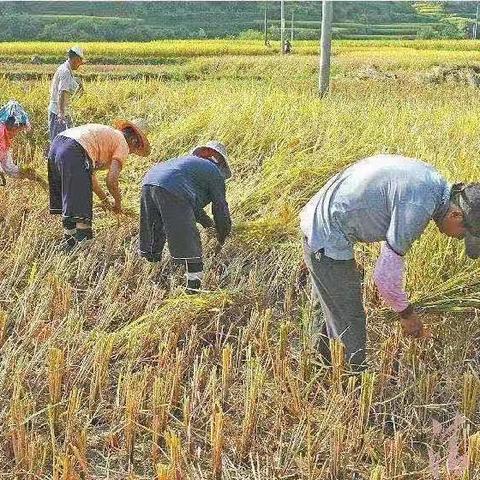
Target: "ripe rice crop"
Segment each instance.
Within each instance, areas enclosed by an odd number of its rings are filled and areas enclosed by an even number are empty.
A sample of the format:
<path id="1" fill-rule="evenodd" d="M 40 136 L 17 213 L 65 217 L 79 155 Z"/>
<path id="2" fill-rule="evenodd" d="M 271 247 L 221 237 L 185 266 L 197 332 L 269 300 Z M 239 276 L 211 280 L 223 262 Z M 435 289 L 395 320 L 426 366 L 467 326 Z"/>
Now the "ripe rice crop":
<path id="1" fill-rule="evenodd" d="M 265 51 L 261 42 L 179 42 L 142 44 L 87 44 L 91 56 L 148 58 L 165 55 L 177 61 L 160 65 L 87 66 L 84 95 L 74 99 L 75 122 L 110 122 L 119 117 L 147 117 L 151 126 L 152 155 L 146 160 L 131 156 L 122 173 L 121 187 L 132 216 L 113 216 L 95 208 L 96 241 L 88 252 L 69 257 L 54 251 L 52 244 L 61 233 L 60 222 L 48 215 L 46 192 L 32 184 L 12 181 L 0 193 L 0 401 L 0 472 L 7 478 L 104 479 L 352 479 L 434 478 L 437 459 L 440 478 L 479 478 L 479 412 L 480 264 L 464 258 L 461 243 L 441 237 L 432 226 L 408 255 L 408 288 L 434 332 L 435 341 L 402 338 L 395 321 L 380 302 L 372 286 L 371 271 L 378 247 L 359 247 L 357 254 L 366 269 L 366 300 L 369 323 L 369 356 L 371 371 L 359 378 L 349 377 L 337 346 L 333 372 L 320 366 L 312 348 L 310 291 L 302 270 L 298 211 L 331 175 L 357 159 L 379 152 L 400 153 L 431 162 L 450 180 L 478 180 L 480 91 L 457 83 L 427 84 L 418 76 L 440 59 L 462 63 L 478 61 L 477 42 L 336 42 L 332 94 L 321 101 L 317 94 L 317 43 L 300 43 L 295 54 L 286 58 Z M 138 199 L 142 174 L 155 162 L 185 153 L 198 142 L 214 138 L 223 139 L 229 150 L 234 176 L 227 188 L 235 229 L 220 255 L 214 255 L 214 242 L 204 236 L 208 294 L 185 296 L 181 272 L 174 272 L 169 283 L 162 278 L 171 271 L 167 257 L 158 267 L 145 263 L 136 254 Z M 34 128 L 15 148 L 19 163 L 33 165 L 46 177 L 44 151 L 47 145 L 46 116 L 49 78 L 54 66 L 27 66 L 30 71 L 42 71 L 41 79 L 8 78 L 9 65 L 0 67 L 0 101 L 15 97 L 31 112 Z M 0 44 L 0 56 L 28 57 L 34 54 L 61 58 L 67 44 Z M 387 78 L 358 78 L 356 70 L 372 64 L 395 75 Z M 116 78 L 117 72 L 160 71 L 164 77 Z M 452 457 L 464 466 L 452 472 Z"/>

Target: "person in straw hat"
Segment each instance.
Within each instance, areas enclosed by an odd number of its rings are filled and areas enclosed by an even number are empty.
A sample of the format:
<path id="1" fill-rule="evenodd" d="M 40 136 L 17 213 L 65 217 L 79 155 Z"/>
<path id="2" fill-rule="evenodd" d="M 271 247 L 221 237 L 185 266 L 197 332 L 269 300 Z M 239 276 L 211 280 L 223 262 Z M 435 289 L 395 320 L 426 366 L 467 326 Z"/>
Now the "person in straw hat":
<path id="1" fill-rule="evenodd" d="M 205 228 L 215 228 L 217 239 L 221 247 L 231 230 L 231 220 L 227 202 L 225 180 L 231 177 L 226 149 L 224 145 L 215 140 L 193 148 L 191 154 L 156 164 L 144 176 L 141 197 L 140 228 L 140 254 L 150 262 L 160 262 L 166 240 L 174 263 L 186 265 L 187 293 L 195 293 L 200 289 L 203 275 L 202 245 L 196 223 L 200 223 Z M 207 214 L 203 208 L 212 203 L 213 221 Z"/>
<path id="2" fill-rule="evenodd" d="M 61 245 L 63 249 L 68 251 L 74 248 L 80 243 L 93 238 L 92 226 L 93 208 L 93 192 L 98 196 L 104 207 L 117 213 L 121 211 L 122 201 L 119 185 L 119 176 L 129 154 L 135 154 L 146 158 L 150 153 L 150 147 L 146 134 L 146 124 L 141 120 L 118 120 L 113 127 L 99 124 L 87 124 L 66 130 L 55 137 L 48 156 L 48 166 L 50 197 L 50 213 L 63 215 L 64 239 Z M 108 195 L 100 185 L 95 174 L 95 170 L 108 170 L 106 181 L 107 189 L 114 201 L 110 201 Z"/>
<path id="3" fill-rule="evenodd" d="M 58 67 L 53 77 L 50 90 L 50 101 L 48 109 L 49 135 L 51 143 L 56 135 L 69 128 L 73 127 L 73 123 L 69 111 L 69 104 L 72 96 L 83 89 L 80 79 L 74 77 L 73 72 L 85 63 L 85 57 L 83 49 L 79 46 L 72 46 L 68 51 L 68 59 Z"/>

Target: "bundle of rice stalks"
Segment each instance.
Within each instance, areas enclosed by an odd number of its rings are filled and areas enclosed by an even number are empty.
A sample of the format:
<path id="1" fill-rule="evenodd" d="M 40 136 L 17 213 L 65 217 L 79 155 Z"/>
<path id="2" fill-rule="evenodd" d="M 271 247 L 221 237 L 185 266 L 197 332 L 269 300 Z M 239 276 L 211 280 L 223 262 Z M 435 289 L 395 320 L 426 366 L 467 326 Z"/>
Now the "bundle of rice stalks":
<path id="1" fill-rule="evenodd" d="M 427 293 L 413 298 L 413 303 L 418 311 L 425 313 L 439 314 L 468 313 L 473 313 L 480 308 L 480 270 L 476 267 L 467 272 L 459 272 L 451 277 L 447 280 L 440 282 Z M 391 312 L 386 314 L 386 317 L 392 319 L 394 316 Z M 467 282 L 466 277 L 470 279 Z"/>

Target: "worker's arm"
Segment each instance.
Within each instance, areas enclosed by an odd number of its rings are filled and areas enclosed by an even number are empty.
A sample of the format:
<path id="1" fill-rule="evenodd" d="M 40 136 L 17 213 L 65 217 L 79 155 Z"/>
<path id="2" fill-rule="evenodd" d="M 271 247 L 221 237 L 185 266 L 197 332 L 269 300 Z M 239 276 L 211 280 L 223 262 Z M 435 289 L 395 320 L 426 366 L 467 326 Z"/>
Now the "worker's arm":
<path id="1" fill-rule="evenodd" d="M 199 209 L 195 211 L 195 215 L 197 223 L 199 223 L 205 228 L 211 228 L 215 226 L 214 222 L 205 211 L 204 209 Z"/>
<path id="2" fill-rule="evenodd" d="M 104 191 L 99 182 L 97 177 L 93 171 L 92 174 L 92 187 L 93 191 L 101 201 L 103 203 L 108 206 L 108 194 Z"/>
<path id="3" fill-rule="evenodd" d="M 404 333 L 417 337 L 426 336 L 423 324 L 408 301 L 404 288 L 405 265 L 404 256 L 410 249 L 413 243 L 422 235 L 430 220 L 435 209 L 435 203 L 426 199 L 421 204 L 413 200 L 408 191 L 396 200 L 391 215 L 390 224 L 386 236 L 386 244 L 383 248 L 375 270 L 375 282 L 382 297 L 391 308 L 399 313 Z"/>
<path id="4" fill-rule="evenodd" d="M 78 84 L 75 80 L 71 72 L 63 71 L 59 79 L 58 89 L 59 93 L 58 106 L 58 116 L 60 121 L 65 123 L 67 121 L 67 117 L 68 107 L 72 96 L 78 88 Z"/>
<path id="5" fill-rule="evenodd" d="M 395 311 L 399 314 L 403 329 L 406 334 L 416 337 L 420 337 L 424 335 L 424 328 L 422 322 L 414 311 L 413 307 L 409 303 L 407 294 L 404 288 L 405 274 L 405 264 L 404 257 L 394 252 L 388 244 L 384 244 L 376 264 L 374 274 L 374 281 L 380 294 L 385 302 Z"/>
<path id="6" fill-rule="evenodd" d="M 27 179 L 36 182 L 40 184 L 43 189 L 48 189 L 48 185 L 45 181 L 33 168 L 29 167 L 18 167 L 14 162 L 10 151 L 6 154 L 0 162 L 1 167 L 0 171 L 6 174 L 7 176 L 19 179 Z"/>
<path id="7" fill-rule="evenodd" d="M 7 142 L 7 138 L 6 127 L 2 126 L 2 130 L 3 128 L 5 133 L 0 135 L 0 170 L 8 176 L 13 177 L 20 178 L 20 169 L 13 160 L 12 156 L 12 152 L 10 146 Z"/>
<path id="8" fill-rule="evenodd" d="M 107 174 L 106 181 L 107 188 L 114 200 L 114 211 L 119 212 L 121 211 L 121 200 L 122 202 L 121 193 L 119 187 L 119 177 L 122 167 L 121 162 L 113 158 L 109 170 Z"/>
<path id="9" fill-rule="evenodd" d="M 11 177 L 19 178 L 22 176 L 20 168 L 14 163 L 11 152 L 9 149 L 1 158 L 0 162 L 2 171 L 8 176 Z"/>
<path id="10" fill-rule="evenodd" d="M 217 202 L 212 205 L 212 209 L 214 218 L 215 226 L 217 233 L 217 238 L 220 244 L 224 244 L 225 240 L 231 231 L 231 220 L 228 205 L 226 201 L 221 202 Z"/>
<path id="11" fill-rule="evenodd" d="M 84 89 L 83 80 L 80 78 L 75 78 L 75 80 L 78 86 L 74 94 L 75 97 L 83 95 L 84 91 Z"/>
<path id="12" fill-rule="evenodd" d="M 65 122 L 66 120 L 66 114 L 69 102 L 70 96 L 70 92 L 66 90 L 62 90 L 60 93 L 59 100 L 59 112 L 58 116 L 60 121 Z"/>
<path id="13" fill-rule="evenodd" d="M 210 195 L 212 202 L 212 210 L 215 226 L 217 233 L 217 238 L 220 244 L 223 244 L 226 238 L 229 234 L 231 230 L 231 219 L 228 204 L 226 200 L 226 188 L 224 179 L 220 175 L 216 178 L 212 179 L 212 182 L 210 186 Z"/>

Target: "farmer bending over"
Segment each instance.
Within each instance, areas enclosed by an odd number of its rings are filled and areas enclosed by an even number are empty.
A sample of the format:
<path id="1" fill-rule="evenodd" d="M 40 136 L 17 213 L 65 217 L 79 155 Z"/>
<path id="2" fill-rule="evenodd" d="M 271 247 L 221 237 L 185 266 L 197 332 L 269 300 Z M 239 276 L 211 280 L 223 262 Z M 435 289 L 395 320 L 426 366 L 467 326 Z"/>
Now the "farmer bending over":
<path id="1" fill-rule="evenodd" d="M 398 313 L 405 333 L 418 338 L 425 334 L 423 323 L 408 301 L 404 286 L 404 257 L 414 241 L 420 237 L 430 220 L 434 220 L 440 232 L 450 237 L 465 239 L 467 256 L 477 258 L 480 253 L 480 184 L 449 184 L 432 166 L 417 160 L 395 155 L 378 155 L 355 163 L 329 180 L 301 211 L 301 226 L 304 236 L 304 256 L 313 284 L 313 296 L 323 311 L 324 323 L 318 345 L 321 356 L 329 363 L 330 357 L 327 338 L 340 339 L 344 344 L 348 360 L 354 368 L 365 369 L 366 318 L 362 300 L 362 275 L 355 265 L 353 247 L 356 242 L 384 242 L 375 268 L 374 279 L 379 292 L 387 304 Z M 319 333 L 320 312 L 316 309 L 315 332 Z"/>
<path id="2" fill-rule="evenodd" d="M 4 174 L 10 177 L 21 179 L 28 179 L 40 182 L 45 182 L 36 173 L 33 169 L 26 167 L 18 167 L 13 159 L 11 148 L 13 140 L 18 134 L 30 130 L 31 128 L 28 116 L 26 112 L 20 104 L 14 100 L 10 100 L 7 104 L 0 108 L 0 181 L 5 186 L 5 179 Z"/>
<path id="3" fill-rule="evenodd" d="M 50 214 L 61 214 L 63 218 L 64 238 L 61 248 L 68 251 L 76 247 L 78 243 L 93 238 L 92 226 L 93 208 L 93 191 L 99 197 L 104 207 L 112 210 L 118 214 L 121 210 L 121 194 L 118 183 L 121 170 L 129 154 L 134 153 L 140 156 L 148 156 L 150 152 L 150 145 L 144 133 L 144 128 L 140 120 L 130 121 L 117 121 L 114 127 L 97 124 L 88 124 L 72 128 L 60 133 L 54 140 L 49 153 L 48 165 L 50 196 Z M 95 175 L 95 170 L 107 170 L 106 185 L 114 201 L 113 205 L 109 202 L 108 195 L 100 185 Z"/>
<path id="4" fill-rule="evenodd" d="M 186 265 L 187 292 L 191 294 L 200 289 L 203 276 L 202 247 L 197 222 L 206 228 L 215 227 L 219 245 L 223 244 L 231 229 L 231 221 L 226 196 L 225 180 L 231 176 L 225 146 L 220 143 L 213 141 L 195 148 L 190 155 L 157 164 L 148 171 L 143 181 L 141 200 L 140 233 L 140 254 L 152 263 L 160 261 L 166 239 L 173 262 Z M 212 202 L 213 221 L 206 213 L 203 208 Z"/>

